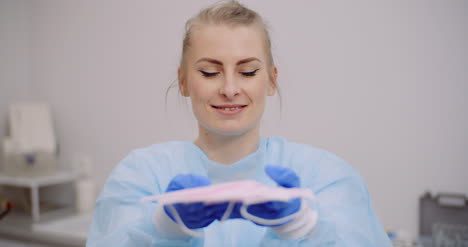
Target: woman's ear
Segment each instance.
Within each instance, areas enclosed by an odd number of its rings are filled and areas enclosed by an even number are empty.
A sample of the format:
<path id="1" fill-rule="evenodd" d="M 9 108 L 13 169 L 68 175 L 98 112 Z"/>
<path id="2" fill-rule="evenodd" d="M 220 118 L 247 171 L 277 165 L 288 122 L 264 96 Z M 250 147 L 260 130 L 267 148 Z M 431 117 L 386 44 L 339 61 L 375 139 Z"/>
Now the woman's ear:
<path id="1" fill-rule="evenodd" d="M 178 82 L 179 90 L 182 96 L 187 97 L 189 97 L 190 96 L 188 92 L 187 87 L 186 78 L 182 71 L 180 67 L 178 69 Z"/>
<path id="2" fill-rule="evenodd" d="M 273 96 L 275 94 L 277 87 L 277 79 L 278 71 L 277 67 L 273 65 L 271 72 L 270 78 L 270 82 L 268 86 L 267 93 L 268 96 Z"/>

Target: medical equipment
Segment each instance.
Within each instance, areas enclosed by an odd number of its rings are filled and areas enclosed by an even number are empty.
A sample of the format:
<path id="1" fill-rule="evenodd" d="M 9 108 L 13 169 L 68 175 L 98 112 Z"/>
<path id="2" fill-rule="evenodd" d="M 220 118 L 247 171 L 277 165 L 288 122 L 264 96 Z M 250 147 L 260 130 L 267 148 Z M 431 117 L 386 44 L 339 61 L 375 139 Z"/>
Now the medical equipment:
<path id="1" fill-rule="evenodd" d="M 50 108 L 47 103 L 33 102 L 24 102 L 22 103 L 15 103 L 10 106 L 8 118 L 9 136 L 3 139 L 2 151 L 3 161 L 2 173 L 10 176 L 33 177 L 53 174 L 56 169 L 56 165 L 57 145 L 53 128 Z"/>
<path id="2" fill-rule="evenodd" d="M 223 200 L 223 197 L 232 193 L 236 193 L 236 190 L 243 194 L 242 188 L 235 188 L 225 184 L 215 189 L 217 194 L 217 199 L 220 200 L 217 204 L 199 200 L 203 195 L 192 194 L 188 195 L 194 196 L 192 204 L 187 203 L 175 206 L 177 210 L 182 218 L 184 223 L 190 228 L 198 228 L 207 226 L 216 219 L 220 220 L 227 208 L 229 199 Z M 248 208 L 253 217 L 268 219 L 277 219 L 297 212 L 300 208 L 300 200 L 297 198 L 287 202 L 281 201 L 269 201 L 261 203 L 251 203 L 254 204 Z M 265 165 L 265 173 L 278 184 L 286 188 L 300 187 L 300 179 L 292 169 L 279 166 Z M 191 188 L 211 185 L 211 181 L 207 177 L 194 174 L 180 174 L 172 179 L 166 190 L 168 192 Z M 240 202 L 235 202 L 228 217 L 231 218 L 243 218 L 240 212 L 242 206 Z M 176 221 L 167 204 L 164 209 L 171 219 Z M 196 217 L 201 217 L 194 212 L 197 211 L 203 211 L 203 220 Z M 261 225 L 262 219 L 256 219 L 255 223 Z M 243 182 L 239 186 L 249 186 L 248 182 Z M 201 193 L 213 193 L 212 189 L 210 191 Z M 187 200 L 186 196 L 183 200 Z M 247 200 L 244 196 L 243 200 Z M 238 186 L 238 183 L 233 186 Z M 249 184 L 255 186 L 255 184 Z M 200 204 L 202 202 L 205 204 Z"/>
<path id="3" fill-rule="evenodd" d="M 172 204 L 181 203 L 196 203 L 202 202 L 207 205 L 229 202 L 228 206 L 220 220 L 223 221 L 228 219 L 233 209 L 236 202 L 241 202 L 240 214 L 244 218 L 263 225 L 280 225 L 288 222 L 296 218 L 299 212 L 294 213 L 278 219 L 266 219 L 255 216 L 246 209 L 251 205 L 254 204 L 276 201 L 288 202 L 290 200 L 295 198 L 312 199 L 316 199 L 310 190 L 302 188 L 293 188 L 269 187 L 255 181 L 239 181 L 221 184 L 192 188 L 170 192 L 163 194 L 143 198 L 142 201 L 157 201 L 162 204 L 168 206 L 172 214 L 183 231 L 194 236 L 201 236 L 199 232 L 196 232 L 187 228 L 175 208 Z"/>
<path id="4" fill-rule="evenodd" d="M 425 247 L 468 247 L 468 199 L 464 195 L 454 194 L 440 194 L 433 197 L 428 191 L 419 199 L 420 215 L 420 222 L 419 229 L 421 241 Z"/>
<path id="5" fill-rule="evenodd" d="M 254 222 L 259 225 L 276 226 L 282 225 L 272 225 L 268 223 L 264 224 L 260 222 L 262 222 L 261 218 L 266 219 L 275 219 L 282 218 L 286 216 L 297 212 L 301 207 L 301 200 L 298 198 L 288 200 L 287 202 L 281 201 L 275 201 L 273 200 L 262 203 L 254 204 L 249 207 L 249 212 L 251 212 L 253 216 L 257 218 Z M 291 169 L 286 167 L 267 165 L 265 168 L 265 173 L 273 180 L 279 185 L 285 188 L 300 188 L 300 180 L 296 173 Z"/>

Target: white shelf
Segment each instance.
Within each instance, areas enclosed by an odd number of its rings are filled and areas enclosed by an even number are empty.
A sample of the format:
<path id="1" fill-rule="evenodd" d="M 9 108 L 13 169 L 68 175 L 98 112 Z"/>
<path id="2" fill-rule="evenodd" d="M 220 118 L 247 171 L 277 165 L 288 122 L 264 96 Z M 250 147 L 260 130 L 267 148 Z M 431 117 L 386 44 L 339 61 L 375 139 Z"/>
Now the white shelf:
<path id="1" fill-rule="evenodd" d="M 76 181 L 80 175 L 78 173 L 69 171 L 57 171 L 55 174 L 47 176 L 33 177 L 16 177 L 8 176 L 0 173 L 0 185 L 6 185 L 22 187 L 37 187 L 44 186 L 53 185 Z"/>
<path id="2" fill-rule="evenodd" d="M 40 219 L 40 214 L 39 201 L 40 203 L 39 194 L 39 188 L 43 186 L 57 185 L 62 184 L 71 183 L 77 181 L 79 177 L 79 173 L 68 171 L 57 171 L 55 174 L 47 176 L 33 177 L 20 177 L 8 176 L 4 174 L 0 175 L 0 185 L 4 185 L 30 188 L 31 192 L 31 202 L 32 206 L 31 211 L 33 221 L 38 222 Z"/>
<path id="3" fill-rule="evenodd" d="M 14 210 L 7 215 L 0 222 L 0 234 L 24 238 L 26 237 L 32 240 L 37 240 L 60 244 L 65 244 L 68 246 L 85 246 L 87 230 L 91 220 L 91 215 L 76 215 L 76 210 L 73 205 L 61 205 L 60 207 L 44 208 L 40 206 L 40 195 L 39 191 L 40 187 L 73 183 L 79 180 L 79 175 L 77 172 L 67 171 L 57 171 L 54 175 L 35 177 L 17 177 L 0 174 L 0 186 L 20 187 L 30 189 L 31 213 L 24 213 Z"/>

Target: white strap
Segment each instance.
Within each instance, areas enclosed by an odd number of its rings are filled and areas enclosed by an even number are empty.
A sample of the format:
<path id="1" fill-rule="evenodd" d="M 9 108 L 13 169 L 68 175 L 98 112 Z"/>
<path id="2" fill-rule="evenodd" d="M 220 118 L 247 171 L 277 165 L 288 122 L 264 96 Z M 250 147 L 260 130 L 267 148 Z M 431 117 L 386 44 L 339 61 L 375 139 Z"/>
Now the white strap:
<path id="1" fill-rule="evenodd" d="M 166 213 L 164 209 L 163 205 L 159 204 L 156 209 L 155 213 L 153 217 L 153 223 L 156 231 L 158 235 L 164 238 L 169 239 L 187 239 L 192 237 L 193 236 L 187 234 L 181 230 L 179 226 L 172 220 L 169 217 Z"/>
<path id="2" fill-rule="evenodd" d="M 256 223 L 267 226 L 271 226 L 284 224 L 297 218 L 298 216 L 301 212 L 301 209 L 297 212 L 279 219 L 267 219 L 261 218 L 251 214 L 247 211 L 247 207 L 251 205 L 251 204 L 244 203 L 241 208 L 240 211 L 241 215 L 245 218 L 250 220 Z M 301 204 L 301 208 L 308 205 L 304 205 L 306 204 L 306 200 L 302 199 Z"/>
<path id="3" fill-rule="evenodd" d="M 271 228 L 280 238 L 287 239 L 297 239 L 305 236 L 309 234 L 314 230 L 318 220 L 318 214 L 309 207 L 308 206 L 302 206 L 298 217 L 291 222 L 283 225 Z M 301 204 L 305 205 L 305 203 Z"/>

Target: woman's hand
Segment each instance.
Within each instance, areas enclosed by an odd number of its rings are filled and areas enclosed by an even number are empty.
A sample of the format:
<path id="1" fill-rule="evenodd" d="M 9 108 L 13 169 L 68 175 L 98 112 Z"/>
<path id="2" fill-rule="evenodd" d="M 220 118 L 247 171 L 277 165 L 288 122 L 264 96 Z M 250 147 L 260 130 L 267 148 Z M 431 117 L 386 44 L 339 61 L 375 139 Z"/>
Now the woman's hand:
<path id="1" fill-rule="evenodd" d="M 186 227 L 190 229 L 202 228 L 207 226 L 222 215 L 226 208 L 226 204 L 214 204 L 206 205 L 201 202 L 196 203 L 177 203 L 173 205 Z M 172 179 L 165 192 L 175 191 L 184 189 L 211 185 L 211 181 L 205 176 L 190 174 L 179 174 Z M 173 221 L 177 223 L 169 207 L 164 205 L 164 209 L 166 213 Z"/>
<path id="2" fill-rule="evenodd" d="M 247 212 L 257 217 L 270 220 L 283 218 L 299 211 L 301 207 L 301 199 L 297 198 L 296 199 L 292 199 L 288 202 L 274 201 L 250 205 L 247 209 Z M 291 169 L 286 167 L 267 165 L 265 171 L 269 177 L 275 181 L 279 185 L 286 188 L 296 188 L 300 187 L 300 182 L 299 178 L 295 172 Z M 276 226 L 286 224 L 288 222 L 277 225 L 273 225 Z M 255 222 L 254 223 L 258 225 L 263 225 Z"/>
<path id="3" fill-rule="evenodd" d="M 173 205 L 185 226 L 190 229 L 202 228 L 207 226 L 217 219 L 220 220 L 224 214 L 228 206 L 228 202 L 207 205 L 201 202 L 196 203 L 177 203 Z M 301 208 L 301 199 L 295 198 L 287 202 L 277 201 L 272 201 L 250 205 L 246 208 L 248 213 L 259 218 L 270 220 L 280 219 L 298 212 Z M 299 178 L 295 172 L 289 168 L 278 166 L 267 165 L 265 169 L 266 174 L 279 185 L 286 188 L 296 188 L 300 187 L 300 182 Z M 169 184 L 165 192 L 175 191 L 189 188 L 212 185 L 208 177 L 192 174 L 180 174 L 173 178 Z M 240 212 L 242 203 L 237 202 L 234 206 L 232 211 L 228 218 L 232 219 L 239 218 L 244 218 Z M 174 216 L 168 206 L 164 206 L 165 212 L 173 221 L 177 223 Z M 274 225 L 264 225 L 257 222 L 253 222 L 258 225 L 274 227 L 283 225 L 290 222 Z"/>

